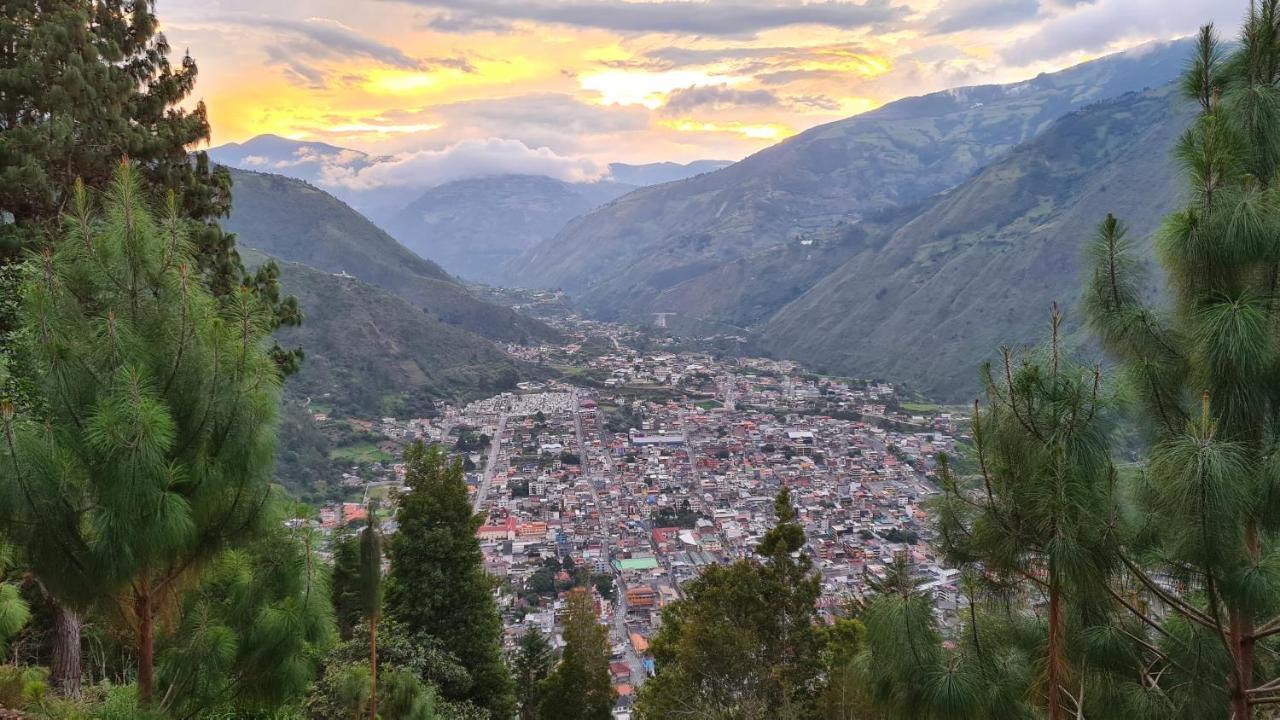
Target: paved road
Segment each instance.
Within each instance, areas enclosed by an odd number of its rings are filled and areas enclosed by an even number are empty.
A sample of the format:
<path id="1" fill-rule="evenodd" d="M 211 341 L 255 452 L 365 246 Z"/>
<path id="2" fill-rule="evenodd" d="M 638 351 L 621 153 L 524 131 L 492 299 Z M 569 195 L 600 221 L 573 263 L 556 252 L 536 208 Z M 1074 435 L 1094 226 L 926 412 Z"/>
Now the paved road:
<path id="1" fill-rule="evenodd" d="M 473 503 L 473 509 L 479 513 L 487 496 L 492 479 L 497 468 L 501 445 L 501 441 L 508 418 L 507 414 L 502 414 L 499 418 L 497 429 L 491 443 L 489 454 L 476 491 Z"/>
<path id="2" fill-rule="evenodd" d="M 613 643 L 621 643 L 625 647 L 624 658 L 631 670 L 631 684 L 637 688 L 642 684 L 647 676 L 641 659 L 630 642 L 626 624 L 627 609 L 626 598 L 626 590 L 619 572 L 610 561 L 610 567 L 615 579 L 615 597 L 613 625 Z M 606 517 L 602 503 L 595 484 L 595 479 L 589 474 L 591 446 L 586 442 L 578 396 L 576 390 L 573 394 L 576 436 L 580 460 L 588 486 L 601 519 L 601 531 L 606 535 L 602 539 L 605 548 L 609 547 L 610 518 Z M 604 466 L 604 479 L 608 483 L 612 469 L 611 461 L 602 443 L 600 458 Z M 603 441 L 602 414 L 597 410 L 597 431 Z"/>

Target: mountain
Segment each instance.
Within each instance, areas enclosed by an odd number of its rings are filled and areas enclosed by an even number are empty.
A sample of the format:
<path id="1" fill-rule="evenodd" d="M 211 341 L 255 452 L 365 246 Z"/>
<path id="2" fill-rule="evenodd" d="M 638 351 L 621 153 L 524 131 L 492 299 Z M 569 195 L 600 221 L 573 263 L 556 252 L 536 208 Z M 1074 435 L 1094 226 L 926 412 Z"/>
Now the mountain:
<path id="1" fill-rule="evenodd" d="M 614 182 L 640 187 L 654 185 L 681 180 L 701 174 L 715 171 L 731 165 L 731 161 L 709 160 L 701 160 L 685 164 L 666 162 L 639 164 L 612 163 L 609 165 L 610 177 Z"/>
<path id="2" fill-rule="evenodd" d="M 972 396 L 978 385 L 977 366 L 999 346 L 1033 343 L 1045 338 L 1051 303 L 1057 302 L 1067 315 L 1069 331 L 1077 329 L 1083 245 L 1109 211 L 1130 225 L 1130 236 L 1152 256 L 1148 236 L 1178 203 L 1180 194 L 1171 153 L 1177 139 L 1194 116 L 1194 109 L 1170 86 L 1128 95 L 1070 113 L 972 178 L 929 204 L 924 211 L 881 240 L 871 242 L 761 327 L 756 341 L 764 349 L 808 363 L 819 369 L 901 380 L 933 397 L 956 400 Z"/>
<path id="3" fill-rule="evenodd" d="M 391 234 L 415 252 L 465 279 L 493 284 L 518 284 L 522 275 L 520 265 L 509 265 L 510 261 L 540 243 L 553 237 L 572 219 L 642 186 L 679 180 L 724 167 L 729 163 L 720 161 L 699 161 L 687 164 L 657 163 L 640 165 L 610 164 L 608 177 L 591 183 L 568 183 L 545 176 L 525 175 L 500 175 L 459 180 L 428 189 L 417 199 L 382 223 Z"/>
<path id="4" fill-rule="evenodd" d="M 325 272 L 297 263 L 280 262 L 282 290 L 297 297 L 305 312 L 305 322 L 298 328 L 282 328 L 275 333 L 282 346 L 303 348 L 306 355 L 300 372 L 285 384 L 291 395 L 325 403 L 341 413 L 365 417 L 427 414 L 432 400 L 468 400 L 512 389 L 521 377 L 521 368 L 503 351 L 484 338 L 448 323 L 395 295 L 351 277 Z"/>
<path id="5" fill-rule="evenodd" d="M 428 190 L 412 203 L 386 221 L 387 230 L 421 257 L 429 258 L 464 279 L 499 284 L 501 265 L 534 245 L 555 235 L 569 220 L 631 190 L 635 186 L 609 182 L 571 184 L 545 176 L 527 175 L 501 175 L 455 181 Z"/>
<path id="6" fill-rule="evenodd" d="M 345 273 L 395 295 L 449 323 L 496 341 L 525 341 L 555 338 L 557 333 L 539 321 L 479 299 L 437 265 L 412 253 L 347 205 L 327 193 L 303 181 L 276 175 L 233 170 L 233 212 L 223 227 L 239 235 L 239 243 L 283 260 L 300 263 L 331 273 Z"/>
<path id="7" fill-rule="evenodd" d="M 212 148 L 207 152 L 213 161 L 231 168 L 281 174 L 318 185 L 324 183 L 324 168 L 339 164 L 359 171 L 375 160 L 363 152 L 319 142 L 299 141 L 265 133 L 242 143 L 230 143 Z"/>
<path id="8" fill-rule="evenodd" d="M 719 171 L 636 191 L 571 222 L 559 235 L 529 251 L 515 262 L 526 286 L 566 289 L 580 305 L 602 317 L 638 319 L 648 312 L 665 311 L 701 316 L 705 309 L 658 302 L 661 294 L 679 285 L 718 270 L 726 263 L 784 247 L 786 243 L 913 204 L 957 185 L 1020 143 L 1037 135 L 1065 113 L 1083 106 L 1132 91 L 1165 85 L 1179 74 L 1191 47 L 1188 40 L 1137 49 L 1015 84 L 963 88 L 897 101 L 872 112 L 813 128 Z"/>

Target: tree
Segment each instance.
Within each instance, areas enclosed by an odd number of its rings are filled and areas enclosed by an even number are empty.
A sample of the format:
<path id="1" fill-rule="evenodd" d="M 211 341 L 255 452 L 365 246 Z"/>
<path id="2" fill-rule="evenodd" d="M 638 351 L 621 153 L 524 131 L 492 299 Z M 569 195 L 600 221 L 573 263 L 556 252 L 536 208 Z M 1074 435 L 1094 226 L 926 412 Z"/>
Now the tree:
<path id="1" fill-rule="evenodd" d="M 539 717 L 543 720 L 607 720 L 611 718 L 615 695 L 610 681 L 608 636 L 606 628 L 598 622 L 595 604 L 588 590 L 578 588 L 567 592 L 563 635 L 565 643 L 560 662 L 539 688 Z"/>
<path id="2" fill-rule="evenodd" d="M 331 586 L 332 598 L 339 636 L 344 640 L 350 640 L 362 617 L 360 595 L 360 562 L 361 558 L 359 536 L 353 533 L 344 525 L 334 532 L 331 542 L 333 565 Z"/>
<path id="3" fill-rule="evenodd" d="M 656 675 L 641 688 L 636 707 L 640 717 L 654 719 L 687 715 L 709 718 L 797 718 L 810 716 L 820 684 L 822 667 L 822 636 L 816 625 L 816 602 L 820 592 L 819 576 L 812 571 L 811 560 L 800 552 L 805 543 L 804 529 L 797 524 L 788 489 L 782 488 L 774 504 L 778 522 L 764 537 L 756 551 L 764 560 L 741 560 L 729 566 L 711 566 L 684 586 L 685 597 L 663 609 L 662 622 L 650 648 L 658 669 Z"/>
<path id="4" fill-rule="evenodd" d="M 1119 559 L 1133 588 L 1122 594 L 1131 613 L 1154 631 L 1163 661 L 1160 687 L 1176 688 L 1178 717 L 1251 718 L 1259 707 L 1275 702 L 1280 669 L 1265 645 L 1280 629 L 1280 567 L 1274 563 L 1280 511 L 1280 356 L 1275 330 L 1280 319 L 1280 291 L 1276 238 L 1280 220 L 1280 105 L 1275 101 L 1280 80 L 1280 4 L 1273 0 L 1252 3 L 1237 47 L 1227 56 L 1210 25 L 1202 29 L 1193 61 L 1181 84 L 1184 95 L 1199 106 L 1200 115 L 1179 141 L 1175 155 L 1188 185 L 1187 206 L 1168 217 L 1154 240 L 1173 300 L 1168 313 L 1143 305 L 1144 276 L 1121 221 L 1108 215 L 1090 247 L 1096 268 L 1084 293 L 1091 326 L 1121 367 L 1128 403 L 1152 442 L 1145 468 L 1132 493 L 1135 498 Z M 1153 606 L 1167 609 L 1167 617 L 1151 612 Z"/>
<path id="5" fill-rule="evenodd" d="M 285 526 L 286 513 L 275 511 L 273 527 L 245 547 L 221 553 L 203 574 L 199 587 L 186 598 L 174 628 L 158 644 L 158 681 L 168 711 L 177 717 L 190 717 L 215 707 L 251 713 L 268 712 L 301 699 L 316 676 L 320 657 L 331 647 L 335 632 L 323 565 L 313 550 L 312 529 Z"/>
<path id="6" fill-rule="evenodd" d="M 210 128 L 204 101 L 188 104 L 197 76 L 196 63 L 188 54 L 175 64 L 170 57 L 170 47 L 148 0 L 10 0 L 0 6 L 0 216 L 11 220 L 0 222 L 0 267 L 21 258 L 23 250 L 41 247 L 58 238 L 63 215 L 73 208 L 77 181 L 96 191 L 107 188 L 122 157 L 130 158 L 144 185 L 161 194 L 174 193 L 175 212 L 191 245 L 191 271 L 218 297 L 234 294 L 241 286 L 253 287 L 281 324 L 300 324 L 301 314 L 294 298 L 280 298 L 277 266 L 270 262 L 248 277 L 235 247 L 235 237 L 221 231 L 217 221 L 231 211 L 231 177 L 225 168 L 212 166 L 205 152 L 190 149 L 210 138 Z M 303 355 L 276 347 L 272 349 L 282 369 L 294 372 Z M 0 337 L 8 335 L 16 321 L 0 304 Z M 16 290 L 0 283 L 0 297 Z"/>
<path id="7" fill-rule="evenodd" d="M 382 610 L 382 539 L 378 528 L 377 507 L 376 503 L 370 503 L 367 514 L 367 523 L 360 535 L 360 559 L 359 578 L 361 613 L 370 630 L 369 657 L 370 677 L 370 695 L 369 720 L 376 720 L 378 714 L 378 625 Z"/>
<path id="8" fill-rule="evenodd" d="M 1006 349 L 998 373 L 985 369 L 988 403 L 984 409 L 975 402 L 973 433 L 980 478 L 977 487 L 961 487 L 950 472 L 947 457 L 939 457 L 939 475 L 944 495 L 936 508 L 943 552 L 953 566 L 974 571 L 995 588 L 1025 582 L 1035 589 L 1045 604 L 1044 669 L 1040 706 L 1051 720 L 1077 715 L 1082 699 L 1083 674 L 1073 670 L 1068 651 L 1068 611 L 1082 614 L 1075 626 L 1107 622 L 1106 613 L 1095 611 L 1109 603 L 1104 591 L 1117 563 L 1111 545 L 1113 473 L 1101 400 L 1100 370 L 1076 366 L 1061 356 L 1058 340 L 1061 318 L 1055 309 L 1051 318 L 1051 344 L 1042 357 L 1030 354 L 1016 361 Z"/>
<path id="9" fill-rule="evenodd" d="M 520 720 L 532 720 L 536 718 L 541 696 L 541 684 L 552 671 L 555 661 L 554 651 L 546 637 L 534 627 L 530 627 L 521 635 L 511 662 L 512 673 L 514 677 L 516 699 Z"/>
<path id="10" fill-rule="evenodd" d="M 63 241 L 41 253 L 23 288 L 22 339 L 32 360 L 35 402 L 21 413 L 9 402 L 1 414 L 6 472 L 0 480 L 0 510 L 15 513 L 30 569 L 43 588 L 64 608 L 83 609 L 108 597 L 119 597 L 118 615 L 134 636 L 140 697 L 145 704 L 153 699 L 155 619 L 178 601 L 217 552 L 259 535 L 268 516 L 280 377 L 265 345 L 272 325 L 269 312 L 247 288 L 216 301 L 196 279 L 175 194 L 170 192 L 162 219 L 155 220 L 144 202 L 142 181 L 132 165 L 121 162 L 101 214 L 92 213 L 87 189 L 77 184 Z M 55 677 L 66 686 L 79 683 L 79 659 L 55 666 Z M 74 637 L 61 646 L 78 650 L 78 622 Z"/>
<path id="11" fill-rule="evenodd" d="M 465 691 L 445 695 L 452 700 L 471 700 L 498 718 L 508 718 L 514 709 L 512 682 L 501 653 L 502 626 L 493 597 L 494 582 L 483 567 L 483 557 L 475 533 L 484 520 L 472 508 L 460 461 L 448 462 L 440 448 L 416 443 L 405 452 L 407 492 L 401 496 L 397 518 L 399 529 L 389 544 L 390 567 L 386 600 L 387 614 L 411 634 L 421 633 L 438 639 L 445 650 L 457 658 L 473 680 Z"/>
<path id="12" fill-rule="evenodd" d="M 14 584 L 6 582 L 0 582 L 0 651 L 4 650 L 4 643 L 22 629 L 30 618 L 30 609 L 20 594 L 18 587 Z M 0 579 L 8 572 L 12 554 L 11 548 L 0 544 Z"/>

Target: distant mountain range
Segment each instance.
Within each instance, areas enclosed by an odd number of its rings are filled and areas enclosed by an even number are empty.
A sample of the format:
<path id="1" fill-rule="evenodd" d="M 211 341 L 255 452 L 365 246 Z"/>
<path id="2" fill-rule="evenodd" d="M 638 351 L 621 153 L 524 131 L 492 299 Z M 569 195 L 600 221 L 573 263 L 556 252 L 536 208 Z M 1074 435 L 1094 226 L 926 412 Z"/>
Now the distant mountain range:
<path id="1" fill-rule="evenodd" d="M 1165 85 L 1180 73 L 1191 46 L 1186 41 L 1115 55 L 1020 83 L 961 88 L 891 103 L 878 110 L 809 130 L 721 170 L 681 181 L 638 190 L 573 221 L 554 239 L 535 247 L 518 260 L 526 285 L 565 289 L 585 308 L 604 318 L 638 320 L 656 311 L 708 316 L 707 308 L 667 302 L 680 295 L 679 285 L 722 270 L 725 264 L 793 242 L 921 202 L 960 183 L 1072 110 L 1132 91 Z"/>
<path id="2" fill-rule="evenodd" d="M 569 220 L 640 187 L 682 179 L 728 166 L 728 161 L 697 161 L 686 165 L 668 162 L 637 165 L 617 163 L 609 165 L 609 173 L 597 181 L 572 183 L 544 176 L 511 174 L 467 178 L 429 187 L 428 183 L 368 186 L 347 182 L 347 178 L 388 159 L 324 143 L 292 140 L 272 135 L 261 135 L 245 142 L 222 145 L 208 151 L 215 162 L 241 170 L 266 172 L 305 181 L 342 199 L 419 255 L 443 266 L 448 272 L 473 281 L 496 283 L 515 279 L 501 273 L 505 263 L 560 231 Z"/>
<path id="3" fill-rule="evenodd" d="M 647 321 L 650 313 L 665 312 L 675 329 L 741 335 L 757 350 L 800 360 L 821 370 L 903 381 L 933 397 L 959 399 L 976 389 L 976 367 L 998 345 L 1032 342 L 1043 335 L 1050 302 L 1072 311 L 1078 298 L 1081 245 L 1107 211 L 1116 212 L 1144 238 L 1177 201 L 1170 149 L 1193 114 L 1170 85 L 1184 67 L 1191 43 L 1183 41 L 1143 47 L 1021 83 L 958 89 L 892 103 L 879 110 L 810 130 L 734 164 L 614 166 L 609 180 L 571 184 L 547 177 L 510 175 L 454 181 L 423 191 L 383 221 L 416 255 L 333 197 L 302 181 L 237 171 L 235 228 L 248 246 L 332 272 L 345 271 L 460 329 L 492 339 L 537 339 L 550 328 L 477 298 L 450 275 L 523 286 L 564 288 L 581 308 L 600 318 Z M 267 151 L 296 158 L 299 175 L 335 157 L 350 163 L 378 162 L 336 147 L 260 138 L 219 152 L 251 165 Z M 439 257 L 444 268 L 418 256 Z"/>
<path id="4" fill-rule="evenodd" d="M 478 299 L 457 280 L 433 262 L 417 256 L 350 207 L 325 192 L 303 181 L 270 174 L 233 171 L 233 213 L 224 226 L 238 235 L 240 243 L 280 259 L 304 264 L 330 273 L 344 273 L 393 294 L 449 323 L 491 340 L 531 342 L 556 338 L 556 333 L 545 324 L 511 310 Z"/>

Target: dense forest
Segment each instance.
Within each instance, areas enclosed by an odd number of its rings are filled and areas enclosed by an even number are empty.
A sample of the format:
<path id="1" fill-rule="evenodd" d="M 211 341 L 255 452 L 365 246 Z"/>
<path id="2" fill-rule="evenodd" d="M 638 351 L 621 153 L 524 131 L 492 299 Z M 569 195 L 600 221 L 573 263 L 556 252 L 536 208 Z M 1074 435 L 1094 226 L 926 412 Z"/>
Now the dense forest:
<path id="1" fill-rule="evenodd" d="M 146 0 L 9 0 L 0 11 L 0 593 L 0 706 L 36 718 L 499 720 L 607 720 L 615 710 L 608 639 L 595 602 L 613 600 L 608 576 L 555 581 L 565 567 L 553 559 L 531 594 L 563 599 L 563 647 L 531 629 L 509 648 L 476 533 L 484 521 L 471 505 L 461 452 L 488 447 L 488 436 L 462 435 L 456 448 L 414 444 L 405 453 L 405 486 L 392 511 L 370 503 L 362 523 L 324 535 L 308 509 L 278 485 L 275 464 L 285 388 L 306 370 L 307 304 L 281 291 L 281 266 L 266 258 L 249 271 L 222 223 L 231 214 L 233 177 L 194 149 L 211 134 L 204 104 L 188 104 L 198 73 L 194 58 L 175 59 Z M 1166 305 L 1149 305 L 1147 268 L 1121 217 L 1070 230 L 1091 238 L 1082 306 L 1047 313 L 1050 342 L 1031 352 L 1006 351 L 982 371 L 986 390 L 972 417 L 973 456 L 940 459 L 932 532 L 965 591 L 959 632 L 945 633 L 908 557 L 901 557 L 831 624 L 819 621 L 820 585 L 788 487 L 778 487 L 771 526 L 750 558 L 705 568 L 664 610 L 650 649 L 655 674 L 637 691 L 635 717 L 729 720 L 1237 719 L 1273 717 L 1280 700 L 1280 32 L 1280 0 L 1256 3 L 1233 45 L 1205 26 L 1179 90 L 1196 115 L 1175 148 L 1186 203 L 1166 218 L 1153 240 L 1167 289 Z M 487 349 L 455 362 L 458 347 L 419 352 L 448 365 L 423 370 L 432 379 L 461 373 L 481 387 L 508 387 L 516 369 Z M 1103 366 L 1078 363 L 1061 336 L 1066 312 L 1078 314 L 1111 360 Z M 658 522 L 689 529 L 702 518 L 686 506 L 660 508 Z M 1120 462 L 1119 434 L 1142 437 L 1139 462 Z"/>

